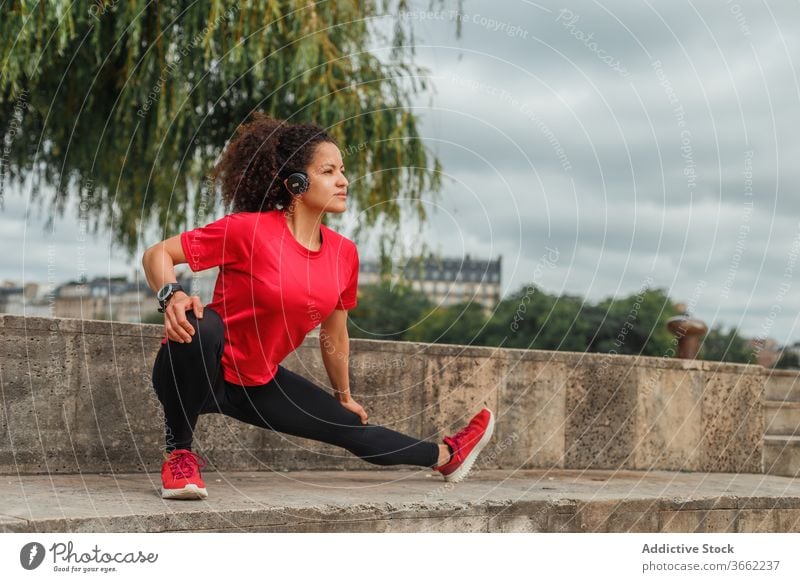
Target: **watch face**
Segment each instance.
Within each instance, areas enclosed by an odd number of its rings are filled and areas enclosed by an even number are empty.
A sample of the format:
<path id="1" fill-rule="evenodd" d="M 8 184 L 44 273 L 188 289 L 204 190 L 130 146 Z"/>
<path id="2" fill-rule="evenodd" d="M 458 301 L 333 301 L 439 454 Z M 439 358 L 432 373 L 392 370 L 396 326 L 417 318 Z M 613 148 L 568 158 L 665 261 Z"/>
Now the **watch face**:
<path id="1" fill-rule="evenodd" d="M 157 295 L 158 300 L 162 300 L 166 297 L 172 292 L 173 288 L 173 284 L 169 283 L 171 284 L 167 284 L 160 289 Z"/>

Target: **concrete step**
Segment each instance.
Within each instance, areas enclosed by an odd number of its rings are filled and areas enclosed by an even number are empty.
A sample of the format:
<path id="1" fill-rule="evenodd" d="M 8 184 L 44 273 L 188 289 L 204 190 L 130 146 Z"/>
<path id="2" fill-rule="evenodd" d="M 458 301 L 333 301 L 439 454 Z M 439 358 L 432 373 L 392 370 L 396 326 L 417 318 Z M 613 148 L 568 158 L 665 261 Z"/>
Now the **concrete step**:
<path id="1" fill-rule="evenodd" d="M 765 425 L 765 434 L 770 435 L 800 435 L 800 402 L 786 401 L 767 401 L 764 403 Z"/>
<path id="2" fill-rule="evenodd" d="M 210 498 L 202 501 L 165 501 L 159 497 L 160 476 L 152 473 L 102 475 L 90 474 L 0 476 L 0 532 L 101 532 L 247 531 L 272 532 L 777 532 L 800 532 L 800 481 L 786 477 L 741 473 L 697 473 L 658 471 L 550 470 L 474 470 L 464 482 L 447 485 L 437 473 L 424 470 L 262 472 L 209 472 L 204 474 Z"/>
<path id="3" fill-rule="evenodd" d="M 800 402 L 800 376 L 796 370 L 770 370 L 765 385 L 765 399 L 773 401 L 787 401 Z"/>
<path id="4" fill-rule="evenodd" d="M 765 473 L 775 475 L 794 477 L 800 476 L 800 436 L 776 435 L 766 435 L 764 439 L 763 457 Z"/>

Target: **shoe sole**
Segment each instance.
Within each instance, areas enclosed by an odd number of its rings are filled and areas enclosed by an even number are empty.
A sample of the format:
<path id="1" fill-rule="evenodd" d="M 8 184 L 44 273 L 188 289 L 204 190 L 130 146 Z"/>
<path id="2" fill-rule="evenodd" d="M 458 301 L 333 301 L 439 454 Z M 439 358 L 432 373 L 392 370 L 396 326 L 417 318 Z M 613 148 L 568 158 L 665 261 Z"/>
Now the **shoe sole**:
<path id="1" fill-rule="evenodd" d="M 206 489 L 193 484 L 190 484 L 180 489 L 166 489 L 162 487 L 161 492 L 161 497 L 165 499 L 204 499 L 208 497 L 208 494 Z"/>
<path id="2" fill-rule="evenodd" d="M 483 436 L 470 453 L 460 467 L 454 471 L 449 475 L 444 476 L 446 482 L 459 482 L 465 478 L 470 471 L 479 454 L 491 438 L 494 427 L 494 414 L 490 411 L 490 419 L 485 432 Z"/>

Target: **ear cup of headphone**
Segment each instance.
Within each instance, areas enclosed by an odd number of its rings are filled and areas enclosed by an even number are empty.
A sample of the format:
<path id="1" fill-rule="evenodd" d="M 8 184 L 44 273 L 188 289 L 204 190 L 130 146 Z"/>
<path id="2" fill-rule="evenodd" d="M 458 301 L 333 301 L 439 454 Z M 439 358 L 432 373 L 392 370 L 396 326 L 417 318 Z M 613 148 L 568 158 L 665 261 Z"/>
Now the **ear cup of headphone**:
<path id="1" fill-rule="evenodd" d="M 309 181 L 307 175 L 303 172 L 293 172 L 286 177 L 286 186 L 290 193 L 294 195 L 300 195 L 309 189 Z"/>

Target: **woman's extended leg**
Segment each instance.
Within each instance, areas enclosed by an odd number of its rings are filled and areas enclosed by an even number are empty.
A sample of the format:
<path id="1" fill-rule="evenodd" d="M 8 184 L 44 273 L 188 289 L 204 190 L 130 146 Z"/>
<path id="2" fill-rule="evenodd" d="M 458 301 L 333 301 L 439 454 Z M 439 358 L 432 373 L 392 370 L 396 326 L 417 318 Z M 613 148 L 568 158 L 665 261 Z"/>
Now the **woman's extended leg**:
<path id="1" fill-rule="evenodd" d="M 224 343 L 224 327 L 220 316 L 212 309 L 205 306 L 203 316 L 199 321 L 191 310 L 186 312 L 187 319 L 196 330 L 189 344 L 169 340 L 160 347 L 153 369 L 153 386 L 165 410 L 166 452 L 178 449 L 191 450 L 193 434 L 199 413 L 220 379 L 222 354 Z"/>
<path id="2" fill-rule="evenodd" d="M 299 375 L 279 366 L 276 376 L 266 385 L 254 387 L 240 387 L 226 382 L 227 405 L 222 411 L 239 420 L 258 426 L 293 435 L 313 439 L 344 448 L 366 461 L 378 465 L 391 465 L 406 464 L 433 468 L 439 462 L 439 445 L 433 442 L 423 441 L 379 425 L 363 424 L 359 416 L 343 407 L 331 393 Z"/>

